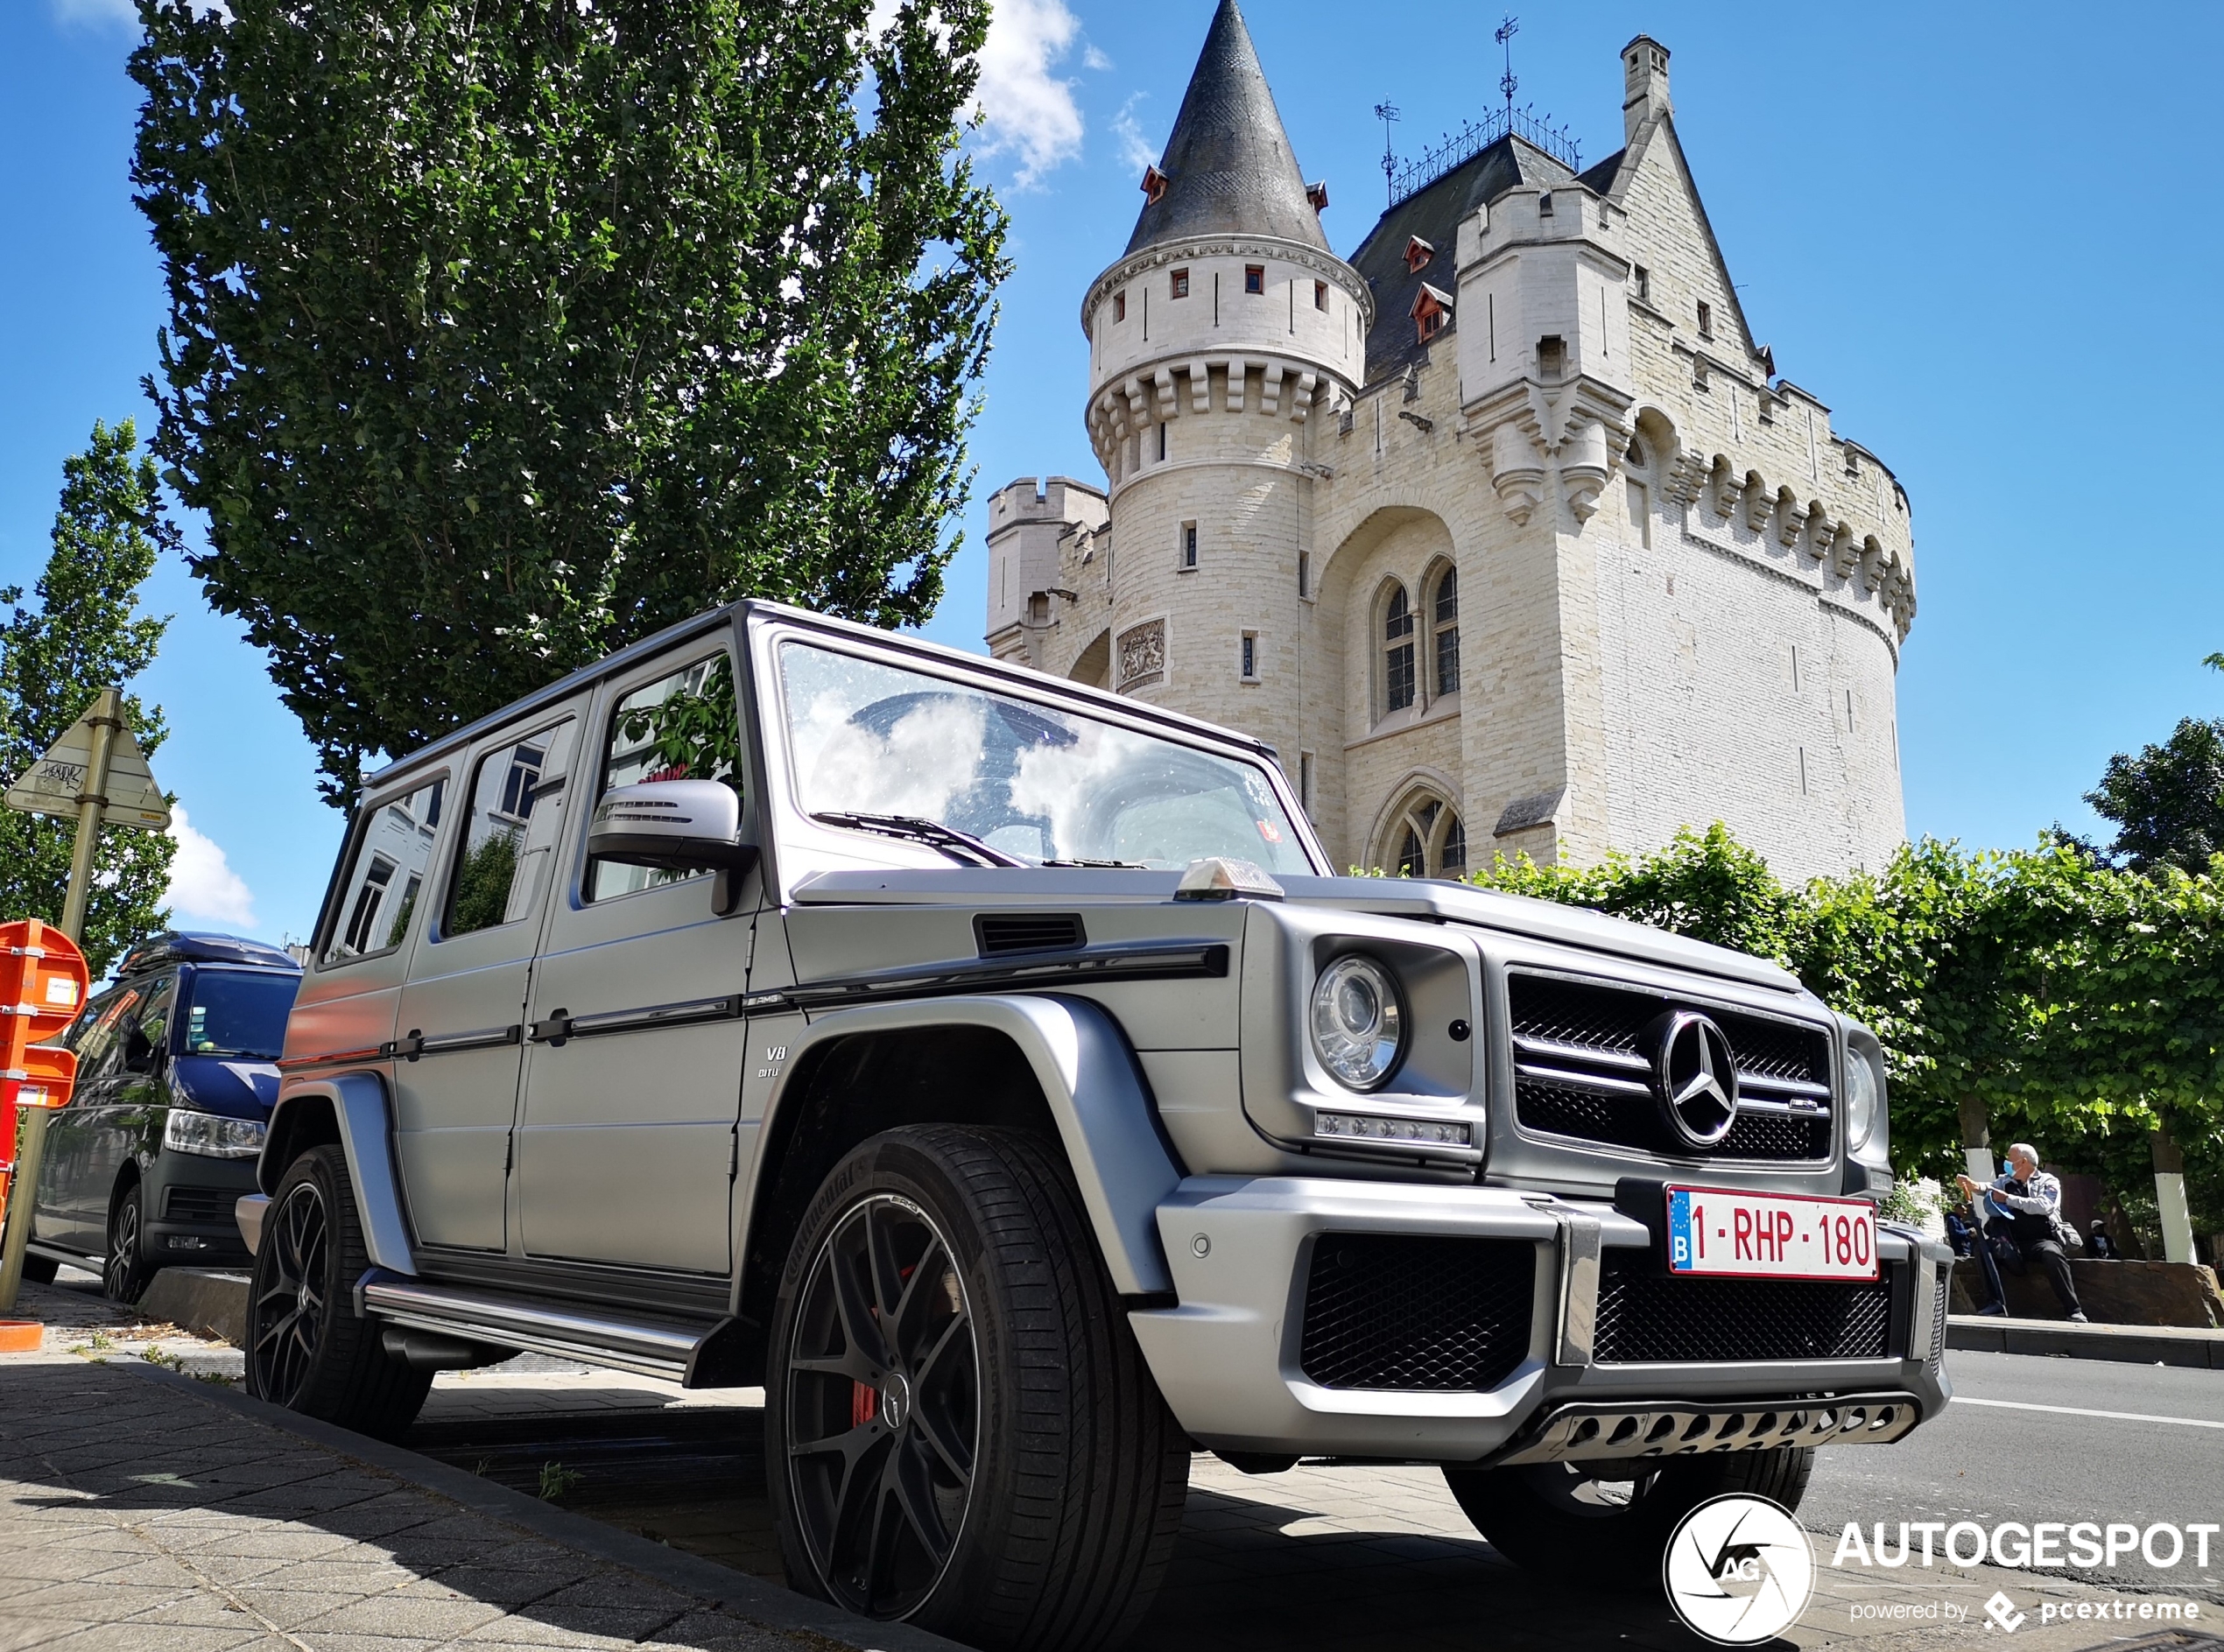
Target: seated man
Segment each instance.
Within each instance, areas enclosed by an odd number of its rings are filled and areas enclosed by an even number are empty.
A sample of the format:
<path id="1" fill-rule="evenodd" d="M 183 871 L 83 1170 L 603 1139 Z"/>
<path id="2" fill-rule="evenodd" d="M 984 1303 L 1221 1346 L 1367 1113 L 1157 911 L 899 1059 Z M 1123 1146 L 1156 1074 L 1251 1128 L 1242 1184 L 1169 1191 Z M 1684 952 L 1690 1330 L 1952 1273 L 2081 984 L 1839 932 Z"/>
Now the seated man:
<path id="1" fill-rule="evenodd" d="M 1965 1192 L 1980 1204 L 1987 1241 L 1980 1252 L 1988 1264 L 1995 1262 L 2021 1275 L 2034 1260 L 2045 1269 L 2058 1297 L 2073 1323 L 2087 1322 L 2076 1293 L 2069 1261 L 2054 1233 L 2062 1196 L 2059 1179 L 2040 1169 L 2036 1149 L 2026 1143 L 2016 1143 L 2008 1149 L 2009 1170 L 1984 1189 L 1966 1175 L 1956 1177 Z M 1993 1266 L 1985 1269 L 1995 1298 L 1979 1311 L 1989 1314 L 2005 1313 L 2004 1297 Z"/>
<path id="2" fill-rule="evenodd" d="M 2121 1259 L 2122 1254 L 2107 1233 L 2104 1220 L 2095 1217 L 2091 1222 L 2086 1243 L 2087 1255 L 2094 1260 Z"/>

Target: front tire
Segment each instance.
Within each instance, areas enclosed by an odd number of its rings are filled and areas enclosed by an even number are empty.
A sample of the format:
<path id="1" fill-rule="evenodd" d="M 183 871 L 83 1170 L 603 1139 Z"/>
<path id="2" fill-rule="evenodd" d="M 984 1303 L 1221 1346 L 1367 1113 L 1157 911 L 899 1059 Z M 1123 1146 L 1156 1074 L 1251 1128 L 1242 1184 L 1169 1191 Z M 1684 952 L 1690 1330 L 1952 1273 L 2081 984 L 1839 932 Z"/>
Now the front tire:
<path id="1" fill-rule="evenodd" d="M 1672 1459 L 1595 1460 L 1479 1470 L 1446 1468 L 1444 1478 L 1476 1529 L 1502 1554 L 1524 1568 L 1569 1581 L 1587 1580 L 1627 1590 L 1657 1591 L 1668 1539 L 1685 1515 L 1712 1497 L 1735 1492 L 1766 1498 L 1793 1512 L 1804 1495 L 1815 1456 L 1812 1448 L 1781 1447 L 1761 1451 L 1714 1453 Z"/>
<path id="2" fill-rule="evenodd" d="M 102 1272 L 103 1294 L 111 1300 L 126 1304 L 137 1304 L 151 1281 L 155 1269 L 146 1260 L 144 1241 L 145 1227 L 143 1185 L 135 1179 L 112 1201 L 106 1239 L 107 1252 Z"/>
<path id="3" fill-rule="evenodd" d="M 432 1376 L 384 1353 L 377 1321 L 355 1313 L 351 1288 L 369 1264 L 342 1149 L 334 1143 L 308 1149 L 291 1165 L 271 1201 L 251 1278 L 247 1321 L 246 1375 L 249 1392 L 258 1398 L 381 1438 L 396 1438 L 413 1422 L 429 1391 Z"/>
<path id="4" fill-rule="evenodd" d="M 911 1621 L 985 1648 L 1064 1652 L 1116 1645 L 1144 1614 L 1160 1582 L 1182 1519 L 1189 1448 L 1143 1362 L 1064 1164 L 1035 1137 L 1013 1130 L 936 1125 L 891 1131 L 859 1146 L 828 1176 L 798 1228 L 776 1306 L 766 1388 L 768 1473 L 791 1584 L 867 1617 Z"/>

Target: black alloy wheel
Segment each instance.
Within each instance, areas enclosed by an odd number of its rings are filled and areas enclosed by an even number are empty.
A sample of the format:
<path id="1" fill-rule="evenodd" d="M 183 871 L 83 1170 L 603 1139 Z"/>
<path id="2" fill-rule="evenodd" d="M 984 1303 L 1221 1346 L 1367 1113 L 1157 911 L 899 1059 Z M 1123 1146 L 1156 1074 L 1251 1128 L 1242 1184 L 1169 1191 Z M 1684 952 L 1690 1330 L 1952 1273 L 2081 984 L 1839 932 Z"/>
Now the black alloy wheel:
<path id="1" fill-rule="evenodd" d="M 263 1244 L 270 1261 L 256 1269 L 253 1297 L 254 1325 L 249 1358 L 254 1367 L 255 1393 L 276 1404 L 292 1406 L 308 1380 L 322 1331 L 330 1234 L 328 1213 L 320 1191 L 313 1180 L 299 1181 L 266 1222 Z"/>
<path id="2" fill-rule="evenodd" d="M 112 1301 L 136 1304 L 145 1292 L 152 1274 L 144 1259 L 144 1198 L 141 1185 L 135 1181 L 116 1198 L 110 1211 L 102 1276 L 103 1294 Z"/>
<path id="3" fill-rule="evenodd" d="M 928 1599 L 947 1568 L 971 1501 L 982 1405 L 980 1363 L 973 1317 L 952 1248 L 930 1216 L 911 1199 L 875 1192 L 849 1207 L 821 1245 L 800 1295 L 786 1370 L 790 1484 L 800 1533 L 817 1572 L 844 1606 L 875 1619 L 903 1618 Z"/>

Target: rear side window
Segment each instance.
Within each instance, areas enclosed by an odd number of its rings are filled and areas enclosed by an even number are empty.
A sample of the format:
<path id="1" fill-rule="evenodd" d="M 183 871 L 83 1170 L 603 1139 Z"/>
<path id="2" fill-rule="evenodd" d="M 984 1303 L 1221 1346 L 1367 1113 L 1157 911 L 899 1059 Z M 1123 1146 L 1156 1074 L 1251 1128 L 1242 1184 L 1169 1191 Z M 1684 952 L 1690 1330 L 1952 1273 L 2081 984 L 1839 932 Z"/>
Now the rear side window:
<path id="1" fill-rule="evenodd" d="M 618 786 L 687 778 L 721 779 L 740 791 L 740 732 L 735 688 L 729 661 L 722 651 L 692 663 L 624 696 L 612 712 L 602 747 L 601 795 Z M 701 875 L 590 861 L 584 893 L 589 902 Z"/>
<path id="2" fill-rule="evenodd" d="M 537 881 L 531 864 L 537 816 L 561 807 L 554 794 L 561 785 L 564 757 L 573 741 L 576 726 L 568 721 L 540 731 L 482 757 L 473 781 L 468 816 L 458 844 L 441 935 L 452 938 L 513 922 L 530 915 Z"/>
<path id="3" fill-rule="evenodd" d="M 445 777 L 408 793 L 385 799 L 372 808 L 356 840 L 331 930 L 320 960 L 330 966 L 398 947 L 403 940 L 426 876 L 444 801 Z"/>

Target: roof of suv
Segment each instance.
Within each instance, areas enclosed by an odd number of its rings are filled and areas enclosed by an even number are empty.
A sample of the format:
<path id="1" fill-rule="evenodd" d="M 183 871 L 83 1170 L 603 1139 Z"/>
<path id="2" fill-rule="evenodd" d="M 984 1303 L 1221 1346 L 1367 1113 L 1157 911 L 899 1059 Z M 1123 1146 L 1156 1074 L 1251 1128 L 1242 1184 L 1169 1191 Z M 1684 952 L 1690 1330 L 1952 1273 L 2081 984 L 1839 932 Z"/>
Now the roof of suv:
<path id="1" fill-rule="evenodd" d="M 193 962 L 248 966 L 299 974 L 302 967 L 285 951 L 260 942 L 218 933 L 170 931 L 155 935 L 130 948 L 116 964 L 115 974 L 119 979 L 182 962 Z"/>
<path id="2" fill-rule="evenodd" d="M 581 691 L 598 678 L 625 669 L 663 649 L 740 618 L 761 616 L 860 641 L 1008 680 L 1024 691 L 1039 693 L 1053 689 L 1064 697 L 1096 702 L 1124 717 L 1137 718 L 1273 758 L 1273 747 L 1245 733 L 1151 705 L 1142 700 L 942 645 L 910 634 L 892 632 L 780 603 L 751 598 L 692 616 L 560 678 L 540 689 L 424 746 L 363 777 L 363 792 L 376 791 L 413 768 L 466 746 L 489 729 Z"/>

